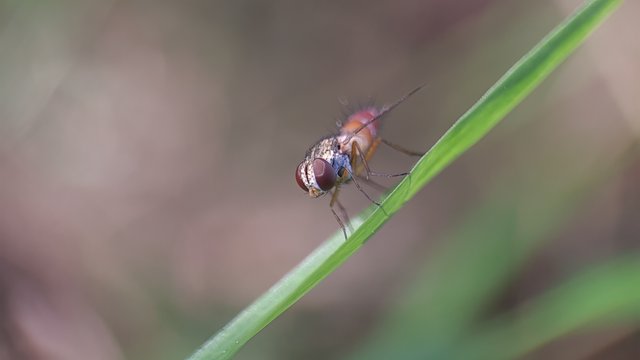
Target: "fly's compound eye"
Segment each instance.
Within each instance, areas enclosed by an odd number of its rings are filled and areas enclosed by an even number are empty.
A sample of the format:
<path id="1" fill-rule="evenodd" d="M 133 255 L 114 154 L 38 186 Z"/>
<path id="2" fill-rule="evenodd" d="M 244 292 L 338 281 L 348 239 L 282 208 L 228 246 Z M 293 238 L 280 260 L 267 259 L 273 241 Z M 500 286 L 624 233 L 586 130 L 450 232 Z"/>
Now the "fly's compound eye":
<path id="1" fill-rule="evenodd" d="M 316 182 L 321 190 L 327 191 L 334 187 L 336 183 L 336 174 L 333 168 L 329 162 L 325 160 L 320 158 L 314 159 L 312 164 L 315 178 Z"/>
<path id="2" fill-rule="evenodd" d="M 300 163 L 296 169 L 295 177 L 297 182 L 298 186 L 306 192 L 308 192 L 308 189 L 301 177 L 303 163 Z"/>

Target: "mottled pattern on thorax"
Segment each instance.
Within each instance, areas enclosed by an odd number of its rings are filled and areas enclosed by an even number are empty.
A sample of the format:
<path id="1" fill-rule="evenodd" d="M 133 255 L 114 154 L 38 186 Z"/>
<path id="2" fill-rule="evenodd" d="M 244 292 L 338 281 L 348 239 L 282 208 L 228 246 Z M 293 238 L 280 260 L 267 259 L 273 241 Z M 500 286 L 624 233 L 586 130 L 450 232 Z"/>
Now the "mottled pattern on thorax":
<path id="1" fill-rule="evenodd" d="M 317 158 L 321 158 L 331 163 L 333 158 L 339 154 L 339 143 L 335 136 L 331 136 L 321 140 L 308 150 L 305 157 L 306 160 L 312 160 Z"/>
<path id="2" fill-rule="evenodd" d="M 305 158 L 309 163 L 318 158 L 324 159 L 330 163 L 337 173 L 342 167 L 346 167 L 350 171 L 350 161 L 349 156 L 340 150 L 340 142 L 336 136 L 331 136 L 321 140 L 315 145 L 307 151 Z"/>
<path id="3" fill-rule="evenodd" d="M 349 156 L 340 150 L 340 144 L 338 138 L 335 136 L 330 136 L 321 140 L 308 150 L 305 156 L 304 164 L 305 172 L 307 176 L 303 179 L 308 187 L 316 188 L 318 192 L 322 192 L 315 182 L 315 176 L 313 168 L 313 160 L 318 158 L 323 159 L 330 163 L 341 183 L 349 179 L 352 172 Z M 346 168 L 347 172 L 343 177 L 338 176 L 341 168 Z"/>

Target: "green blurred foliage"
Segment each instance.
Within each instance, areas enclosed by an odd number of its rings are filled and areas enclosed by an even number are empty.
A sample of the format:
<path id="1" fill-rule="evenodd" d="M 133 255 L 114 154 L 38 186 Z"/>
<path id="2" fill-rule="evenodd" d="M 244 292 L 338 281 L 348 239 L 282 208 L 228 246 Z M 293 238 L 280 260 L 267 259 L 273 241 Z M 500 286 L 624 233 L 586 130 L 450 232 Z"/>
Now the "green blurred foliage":
<path id="1" fill-rule="evenodd" d="M 385 124 L 384 137 L 413 149 L 432 143 L 511 65 L 581 1 L 520 2 L 479 0 L 462 2 L 368 1 L 339 2 L 71 1 L 58 2 L 0 1 L 0 232 L 0 358 L 30 358 L 173 359 L 185 357 L 337 228 L 325 202 L 306 199 L 293 182 L 293 171 L 307 147 L 330 129 L 341 110 L 336 98 L 365 101 L 370 94 L 383 103 L 425 80 L 429 86 L 419 99 L 400 108 Z M 359 254 L 252 341 L 236 357 L 242 359 L 390 358 L 425 356 L 467 357 L 466 348 L 485 358 L 520 356 L 544 343 L 530 358 L 632 358 L 638 352 L 635 278 L 640 197 L 637 149 L 639 80 L 636 3 L 628 0 L 600 31 L 487 138 L 451 166 L 380 231 Z M 413 161 L 382 150 L 372 165 L 385 172 L 406 171 Z M 342 200 L 354 214 L 368 203 L 354 190 Z M 585 314 L 600 305 L 619 310 L 596 319 Z M 529 334 L 555 333 L 560 339 L 552 342 Z"/>

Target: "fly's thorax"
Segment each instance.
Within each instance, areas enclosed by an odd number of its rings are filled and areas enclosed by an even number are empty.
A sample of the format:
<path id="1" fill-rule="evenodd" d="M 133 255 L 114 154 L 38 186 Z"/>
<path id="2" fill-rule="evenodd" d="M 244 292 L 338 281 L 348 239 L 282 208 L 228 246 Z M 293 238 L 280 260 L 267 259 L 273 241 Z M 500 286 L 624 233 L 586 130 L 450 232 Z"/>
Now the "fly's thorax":
<path id="1" fill-rule="evenodd" d="M 325 194 L 338 184 L 348 180 L 348 175 L 344 174 L 351 174 L 351 168 L 348 156 L 340 151 L 339 140 L 335 137 L 330 137 L 320 141 L 308 151 L 302 163 L 298 166 L 296 177 L 299 181 L 299 185 L 307 190 L 311 197 L 318 197 Z M 342 170 L 345 167 L 347 171 Z"/>
<path id="2" fill-rule="evenodd" d="M 367 152 L 374 140 L 368 133 L 364 133 L 362 131 L 356 134 L 350 133 L 345 133 L 341 134 L 338 138 L 340 141 L 340 151 L 344 154 L 351 156 L 354 143 L 357 143 L 360 150 L 365 153 Z"/>

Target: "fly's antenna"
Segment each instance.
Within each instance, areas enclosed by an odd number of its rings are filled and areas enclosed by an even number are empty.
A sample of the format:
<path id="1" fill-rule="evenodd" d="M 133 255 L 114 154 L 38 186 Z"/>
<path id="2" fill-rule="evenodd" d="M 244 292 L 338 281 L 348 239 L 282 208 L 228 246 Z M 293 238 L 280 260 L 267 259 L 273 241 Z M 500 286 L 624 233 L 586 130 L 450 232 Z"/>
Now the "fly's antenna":
<path id="1" fill-rule="evenodd" d="M 356 129 L 347 139 L 347 141 L 351 139 L 354 135 L 358 133 L 369 125 L 378 120 L 391 111 L 396 107 L 405 101 L 410 97 L 423 88 L 427 84 L 422 84 L 403 96 L 392 104 L 387 106 L 383 106 L 379 114 L 374 117 L 370 120 L 366 122 Z"/>

